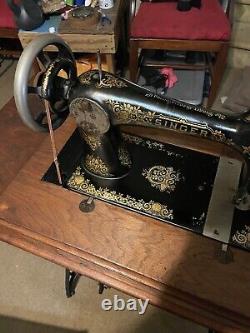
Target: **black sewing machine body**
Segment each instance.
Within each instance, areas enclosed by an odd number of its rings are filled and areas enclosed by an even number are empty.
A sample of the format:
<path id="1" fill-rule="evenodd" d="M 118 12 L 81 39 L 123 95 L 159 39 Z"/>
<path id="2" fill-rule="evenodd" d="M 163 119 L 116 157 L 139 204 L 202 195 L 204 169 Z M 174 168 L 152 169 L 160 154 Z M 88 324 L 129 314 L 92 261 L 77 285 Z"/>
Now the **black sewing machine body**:
<path id="1" fill-rule="evenodd" d="M 120 135 L 117 127 L 121 125 L 127 125 L 142 126 L 174 131 L 196 136 L 215 141 L 225 144 L 242 153 L 247 165 L 247 173 L 239 194 L 242 200 L 242 191 L 249 194 L 249 154 L 250 130 L 249 123 L 243 119 L 237 119 L 200 107 L 196 107 L 176 100 L 163 98 L 130 82 L 117 77 L 109 73 L 103 73 L 103 77 L 100 84 L 98 71 L 91 71 L 81 75 L 78 80 L 75 86 L 71 88 L 69 100 L 70 112 L 75 118 L 81 133 L 86 141 L 90 142 L 89 137 L 99 143 L 97 148 L 92 151 L 93 156 L 101 158 L 109 171 L 101 176 L 108 178 L 106 184 L 108 184 L 108 180 L 112 181 L 112 177 L 116 179 L 129 172 L 120 164 L 118 156 L 119 148 L 122 144 Z M 86 172 L 91 171 L 86 167 Z"/>
<path id="2" fill-rule="evenodd" d="M 45 71 L 40 78 L 39 96 L 50 103 L 52 114 L 59 116 L 53 123 L 55 129 L 66 119 L 68 111 L 75 118 L 79 134 L 75 133 L 69 140 L 59 155 L 61 170 L 65 176 L 64 186 L 70 189 L 89 196 L 100 199 L 149 216 L 190 229 L 226 243 L 230 242 L 230 232 L 235 229 L 235 225 L 249 220 L 250 198 L 250 127 L 244 117 L 231 117 L 199 107 L 195 107 L 182 102 L 157 96 L 133 83 L 108 73 L 95 70 L 87 72 L 77 77 L 74 60 L 67 46 L 57 37 L 48 36 L 37 44 L 38 49 L 52 43 L 60 46 L 62 55 L 48 65 Z M 245 161 L 243 172 L 240 162 L 211 156 L 140 137 L 125 134 L 120 131 L 120 125 L 140 126 L 174 131 L 222 143 L 241 153 Z M 22 94 L 15 94 L 18 111 L 26 124 L 34 129 L 44 130 L 47 126 L 32 119 L 25 103 L 26 94 L 19 89 L 27 70 L 20 66 L 26 64 L 26 58 L 31 57 L 27 50 L 20 62 L 21 64 L 17 71 L 15 82 L 15 90 Z M 56 171 L 53 164 L 45 174 L 44 180 L 56 183 Z M 68 79 L 62 79 L 58 74 L 62 69 L 67 73 Z M 63 101 L 64 107 L 58 110 L 54 107 L 59 100 Z M 221 231 L 215 218 L 224 226 Z M 30 53 L 34 52 L 30 47 Z"/>

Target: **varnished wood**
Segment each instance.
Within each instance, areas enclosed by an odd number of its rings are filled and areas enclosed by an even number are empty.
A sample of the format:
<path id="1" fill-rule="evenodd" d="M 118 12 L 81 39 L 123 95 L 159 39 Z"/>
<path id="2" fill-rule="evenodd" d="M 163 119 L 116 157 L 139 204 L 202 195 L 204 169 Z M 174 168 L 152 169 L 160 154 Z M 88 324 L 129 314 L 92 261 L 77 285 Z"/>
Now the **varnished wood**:
<path id="1" fill-rule="evenodd" d="M 18 44 L 20 44 L 18 40 L 18 29 L 14 28 L 0 28 L 0 39 L 1 45 L 3 40 L 4 44 L 4 48 L 3 45 L 0 46 L 0 55 L 9 57 L 10 56 L 16 58 L 17 58 L 20 56 L 21 52 L 21 46 L 14 49 L 13 48 L 13 43 L 16 39 L 16 43 L 15 47 L 20 45 Z M 8 46 L 8 48 L 6 50 L 5 47 L 7 44 Z M 9 45 L 10 43 L 12 47 L 9 47 L 8 43 Z"/>
<path id="2" fill-rule="evenodd" d="M 146 38 L 148 39 L 140 38 L 131 38 L 132 41 L 137 41 L 138 45 L 139 48 L 152 49 L 167 49 L 185 51 L 196 51 L 205 52 L 209 51 L 212 52 L 216 52 L 220 51 L 221 43 L 227 43 L 227 42 L 204 40 L 188 40 L 166 39 L 160 39 Z"/>
<path id="3" fill-rule="evenodd" d="M 208 100 L 208 107 L 211 107 L 216 97 L 219 90 L 221 80 L 223 76 L 224 71 L 226 67 L 226 63 L 229 46 L 229 43 L 221 43 L 220 48 L 220 49 L 217 53 L 215 63 L 213 67 L 212 74 L 212 78 L 210 92 Z"/>
<path id="4" fill-rule="evenodd" d="M 77 52 L 96 53 L 99 48 L 101 53 L 116 53 L 116 46 L 115 41 L 113 35 L 104 35 L 82 34 L 69 34 L 63 33 L 65 34 L 57 34 L 63 38 L 66 43 L 70 46 L 73 52 Z M 19 32 L 19 38 L 23 47 L 23 48 L 27 45 L 34 39 L 38 37 L 39 33 L 27 32 Z M 48 51 L 53 51 L 56 49 L 47 48 Z"/>
<path id="5" fill-rule="evenodd" d="M 250 331 L 250 310 L 249 306 L 250 292 L 249 284 L 250 278 L 249 253 L 232 248 L 235 260 L 227 265 L 219 263 L 215 255 L 219 243 L 195 234 L 135 213 L 96 200 L 96 208 L 93 213 L 83 214 L 78 208 L 82 196 L 57 186 L 39 181 L 52 160 L 48 138 L 40 146 L 36 145 L 36 151 L 16 176 L 17 168 L 12 166 L 12 181 L 0 197 L 0 239 L 56 263 L 121 290 L 136 297 L 149 298 L 151 303 L 179 315 L 222 332 L 237 333 Z M 206 148 L 206 141 L 187 137 L 181 145 L 191 144 L 202 150 L 208 149 L 216 154 L 224 153 L 223 146 L 209 143 Z M 74 121 L 70 118 L 56 133 L 57 146 L 61 148 L 74 129 Z M 140 130 L 140 132 L 167 142 L 172 141 L 180 144 L 181 137 L 153 130 Z M 13 131 L 18 143 L 26 148 L 30 139 L 18 132 Z M 6 129 L 6 134 L 13 127 L 10 121 Z M 5 160 L 14 157 L 16 149 Z M 25 148 L 21 154 L 27 154 Z M 6 150 L 3 143 L 1 150 Z M 2 116 L 0 123 L 5 122 Z"/>
<path id="6" fill-rule="evenodd" d="M 0 153 L 0 194 L 14 178 L 18 172 L 27 161 L 32 154 L 38 149 L 38 147 L 45 138 L 45 135 L 40 133 L 36 133 L 30 130 L 24 126 L 17 114 L 14 99 L 12 99 L 0 112 Z"/>
<path id="7" fill-rule="evenodd" d="M 0 28 L 0 38 L 4 38 L 17 39 L 18 37 L 18 29 L 12 28 Z"/>
<path id="8" fill-rule="evenodd" d="M 106 54 L 106 60 L 107 66 L 110 72 L 114 74 L 115 74 L 115 59 L 114 54 Z"/>

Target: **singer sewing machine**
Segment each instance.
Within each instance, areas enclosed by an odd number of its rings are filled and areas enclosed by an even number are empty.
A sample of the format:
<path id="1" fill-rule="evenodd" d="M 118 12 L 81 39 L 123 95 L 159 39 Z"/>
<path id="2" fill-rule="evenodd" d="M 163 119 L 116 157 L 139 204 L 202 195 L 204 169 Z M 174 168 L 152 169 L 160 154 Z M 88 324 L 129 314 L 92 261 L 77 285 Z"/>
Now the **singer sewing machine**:
<path id="1" fill-rule="evenodd" d="M 25 124 L 35 131 L 47 131 L 51 120 L 51 130 L 60 127 L 69 114 L 75 118 L 78 129 L 68 141 L 58 156 L 59 163 L 56 168 L 54 162 L 44 176 L 42 180 L 58 184 L 68 189 L 133 211 L 150 216 L 161 221 L 177 225 L 220 241 L 227 244 L 231 243 L 244 248 L 248 248 L 247 234 L 243 228 L 249 228 L 250 192 L 250 126 L 244 115 L 240 117 L 230 117 L 201 107 L 197 107 L 175 100 L 160 97 L 133 83 L 101 70 L 91 70 L 77 77 L 75 60 L 70 49 L 59 37 L 50 34 L 39 37 L 26 47 L 19 61 L 16 72 L 14 87 L 17 110 Z M 239 152 L 244 160 L 243 165 L 240 161 L 224 157 L 220 158 L 195 151 L 124 133 L 120 129 L 121 125 L 140 126 L 181 133 L 224 144 Z M 44 111 L 35 117 L 34 110 L 30 110 L 28 103 L 28 94 L 36 94 L 49 105 L 50 117 Z M 29 75 L 35 57 L 43 64 L 44 70 L 36 77 L 36 86 L 29 86 Z M 58 50 L 58 54 L 54 59 L 46 58 L 42 50 L 51 45 Z M 92 201 L 88 200 L 87 205 L 91 206 Z M 85 204 L 82 211 L 88 211 Z"/>

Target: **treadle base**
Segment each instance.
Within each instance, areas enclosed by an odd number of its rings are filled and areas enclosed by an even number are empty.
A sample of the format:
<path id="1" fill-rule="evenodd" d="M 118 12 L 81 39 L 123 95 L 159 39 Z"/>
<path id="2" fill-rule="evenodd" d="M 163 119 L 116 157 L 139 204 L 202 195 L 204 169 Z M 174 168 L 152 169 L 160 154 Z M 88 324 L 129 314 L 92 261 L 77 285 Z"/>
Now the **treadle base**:
<path id="1" fill-rule="evenodd" d="M 233 223 L 231 232 L 231 221 L 227 224 L 226 231 L 229 235 L 222 239 L 215 233 L 206 232 L 206 224 L 209 216 L 208 211 L 212 205 L 210 203 L 215 191 L 214 184 L 217 180 L 221 162 L 219 158 L 205 154 L 144 138 L 125 134 L 123 136 L 132 160 L 132 167 L 130 173 L 120 181 L 119 185 L 114 189 L 96 187 L 86 176 L 80 165 L 80 161 L 84 153 L 84 143 L 76 130 L 58 156 L 64 179 L 64 186 L 70 190 L 108 202 L 122 207 L 192 231 L 226 243 L 249 249 L 247 234 L 248 232 L 250 237 L 250 214 L 236 210 L 232 205 L 232 211 Z M 57 184 L 57 178 L 54 163 L 44 175 L 43 180 Z M 217 222 L 220 223 L 220 217 Z M 223 173 L 227 172 L 226 168 Z"/>

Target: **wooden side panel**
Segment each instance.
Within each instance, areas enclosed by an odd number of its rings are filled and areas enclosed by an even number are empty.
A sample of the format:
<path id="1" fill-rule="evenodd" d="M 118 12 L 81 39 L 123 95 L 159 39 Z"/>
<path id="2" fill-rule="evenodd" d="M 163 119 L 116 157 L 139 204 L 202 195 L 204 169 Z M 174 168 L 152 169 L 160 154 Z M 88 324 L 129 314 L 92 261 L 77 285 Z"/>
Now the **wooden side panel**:
<path id="1" fill-rule="evenodd" d="M 96 52 L 99 48 L 101 53 L 114 53 L 116 52 L 114 35 L 102 35 L 80 34 L 58 34 L 63 38 L 65 42 L 69 44 L 73 52 Z M 29 43 L 39 35 L 38 33 L 24 32 L 19 32 L 19 38 L 23 47 L 27 46 Z M 48 51 L 55 51 L 55 48 L 49 47 L 45 49 Z"/>

